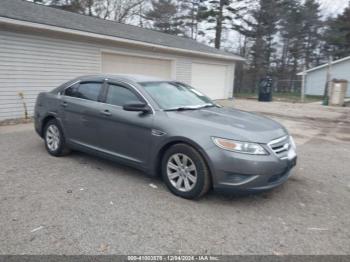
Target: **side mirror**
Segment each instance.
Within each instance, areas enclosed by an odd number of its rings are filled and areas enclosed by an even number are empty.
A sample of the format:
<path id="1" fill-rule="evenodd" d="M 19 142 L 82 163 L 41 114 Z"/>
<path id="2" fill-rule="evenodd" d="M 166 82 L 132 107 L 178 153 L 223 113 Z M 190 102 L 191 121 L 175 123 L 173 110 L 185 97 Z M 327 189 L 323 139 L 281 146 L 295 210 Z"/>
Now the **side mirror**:
<path id="1" fill-rule="evenodd" d="M 131 102 L 123 105 L 123 110 L 128 111 L 140 112 L 149 113 L 151 110 L 149 106 L 145 103 L 139 102 Z"/>

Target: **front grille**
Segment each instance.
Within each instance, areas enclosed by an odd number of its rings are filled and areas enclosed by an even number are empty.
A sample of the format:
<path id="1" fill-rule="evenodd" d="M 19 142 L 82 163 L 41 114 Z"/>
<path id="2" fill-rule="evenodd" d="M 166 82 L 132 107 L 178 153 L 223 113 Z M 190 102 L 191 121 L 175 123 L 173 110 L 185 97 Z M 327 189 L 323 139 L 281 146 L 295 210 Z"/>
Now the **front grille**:
<path id="1" fill-rule="evenodd" d="M 289 136 L 285 136 L 278 139 L 271 141 L 268 145 L 271 149 L 279 158 L 284 159 L 282 158 L 287 158 L 289 149 L 291 148 L 291 144 Z"/>

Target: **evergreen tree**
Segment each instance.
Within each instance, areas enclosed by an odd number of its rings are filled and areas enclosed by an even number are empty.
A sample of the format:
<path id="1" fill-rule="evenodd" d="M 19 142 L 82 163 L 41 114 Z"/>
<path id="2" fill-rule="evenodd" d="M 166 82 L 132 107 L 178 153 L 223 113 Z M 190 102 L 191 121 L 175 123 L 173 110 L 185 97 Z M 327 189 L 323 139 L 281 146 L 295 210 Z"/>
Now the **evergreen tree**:
<path id="1" fill-rule="evenodd" d="M 349 5 L 344 11 L 344 12 L 333 19 L 329 19 L 327 29 L 325 34 L 326 46 L 326 52 L 333 56 L 336 59 L 342 58 L 350 55 L 350 0 Z"/>
<path id="2" fill-rule="evenodd" d="M 152 6 L 150 10 L 145 14 L 145 18 L 153 22 L 153 27 L 158 30 L 165 33 L 173 34 L 177 35 L 183 33 L 179 26 L 182 25 L 182 21 L 180 20 L 178 12 L 177 7 L 172 0 L 152 0 Z"/>
<path id="3" fill-rule="evenodd" d="M 233 24 L 233 28 L 238 31 L 250 40 L 252 46 L 249 53 L 249 57 L 251 61 L 249 72 L 251 78 L 251 82 L 249 84 L 253 93 L 255 91 L 256 85 L 260 78 L 271 72 L 272 61 L 273 55 L 276 51 L 275 44 L 275 37 L 277 30 L 277 24 L 279 20 L 280 1 L 276 0 L 258 0 L 258 5 L 249 12 L 250 19 L 244 19 L 244 23 L 237 25 Z M 243 48 L 246 49 L 246 43 Z"/>
<path id="4" fill-rule="evenodd" d="M 317 65 L 318 58 L 320 55 L 320 45 L 322 37 L 321 35 L 321 31 L 323 24 L 321 20 L 321 16 L 320 5 L 316 0 L 306 0 L 303 7 L 303 22 L 304 20 L 303 29 L 304 40 L 303 46 L 304 60 L 306 69 Z"/>
<path id="5" fill-rule="evenodd" d="M 282 53 L 279 71 L 280 77 L 285 80 L 289 78 L 290 82 L 289 89 L 294 85 L 293 81 L 296 80 L 296 74 L 299 68 L 300 63 L 303 56 L 303 39 L 304 19 L 303 7 L 300 1 L 292 0 L 284 0 L 282 7 L 282 12 L 280 26 L 280 34 L 283 42 Z"/>
<path id="6" fill-rule="evenodd" d="M 252 48 L 253 68 L 254 69 L 253 80 L 255 82 L 259 81 L 260 78 L 267 74 L 271 73 L 272 56 L 276 50 L 274 46 L 275 46 L 274 37 L 277 30 L 277 23 L 279 19 L 279 7 L 280 2 L 275 0 L 260 0 L 258 9 L 252 12 L 252 15 L 256 22 L 253 26 L 253 34 L 254 44 Z"/>
<path id="7" fill-rule="evenodd" d="M 207 0 L 180 0 L 182 1 L 178 1 L 180 9 L 179 11 L 180 13 L 180 20 L 184 28 L 184 35 L 188 37 L 193 39 L 197 39 L 198 35 L 202 35 L 206 34 L 204 32 L 199 30 L 199 24 L 203 21 L 205 9 L 205 5 Z"/>
<path id="8" fill-rule="evenodd" d="M 208 23 L 213 25 L 206 30 L 215 30 L 215 38 L 214 40 L 215 48 L 220 49 L 221 45 L 223 30 L 228 29 L 233 19 L 238 16 L 240 12 L 246 8 L 239 5 L 245 0 L 211 0 L 203 12 L 203 18 L 205 18 Z"/>

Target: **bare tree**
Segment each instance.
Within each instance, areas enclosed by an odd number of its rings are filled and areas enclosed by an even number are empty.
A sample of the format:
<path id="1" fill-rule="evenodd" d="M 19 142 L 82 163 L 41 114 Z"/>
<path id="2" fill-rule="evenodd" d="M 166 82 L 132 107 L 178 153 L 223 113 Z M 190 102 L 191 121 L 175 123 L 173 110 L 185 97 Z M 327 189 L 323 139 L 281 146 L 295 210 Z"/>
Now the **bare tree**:
<path id="1" fill-rule="evenodd" d="M 128 19 L 134 18 L 137 14 L 142 3 L 146 2 L 148 0 L 33 0 L 36 2 L 47 4 L 50 6 L 65 10 L 83 14 L 91 16 L 95 16 L 100 18 L 112 20 L 123 23 L 126 23 Z"/>
<path id="2" fill-rule="evenodd" d="M 105 19 L 113 20 L 122 23 L 126 23 L 128 19 L 131 19 L 138 15 L 140 6 L 146 1 L 144 0 L 95 0 L 95 5 L 94 9 L 98 17 Z"/>

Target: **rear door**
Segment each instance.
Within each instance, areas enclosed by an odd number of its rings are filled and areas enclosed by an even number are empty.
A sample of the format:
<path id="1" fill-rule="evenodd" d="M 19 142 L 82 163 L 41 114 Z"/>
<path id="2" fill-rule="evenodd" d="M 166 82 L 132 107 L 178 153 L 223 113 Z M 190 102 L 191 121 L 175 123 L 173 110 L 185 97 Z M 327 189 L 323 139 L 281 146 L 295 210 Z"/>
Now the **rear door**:
<path id="1" fill-rule="evenodd" d="M 96 127 L 96 124 L 101 116 L 101 111 L 103 107 L 101 101 L 103 90 L 104 82 L 102 81 L 86 81 L 78 83 L 66 89 L 63 96 L 61 105 L 63 109 L 63 123 L 66 139 L 70 142 L 80 145 L 98 147 L 100 143 Z"/>
<path id="2" fill-rule="evenodd" d="M 132 102 L 146 102 L 138 92 L 132 87 L 123 83 L 115 82 L 109 82 L 107 88 L 103 112 L 105 112 L 103 120 L 99 126 L 99 136 L 103 142 L 103 148 L 118 157 L 127 161 L 142 164 L 147 162 L 151 143 L 151 131 L 153 123 L 153 113 L 132 112 L 123 110 L 123 105 Z"/>

